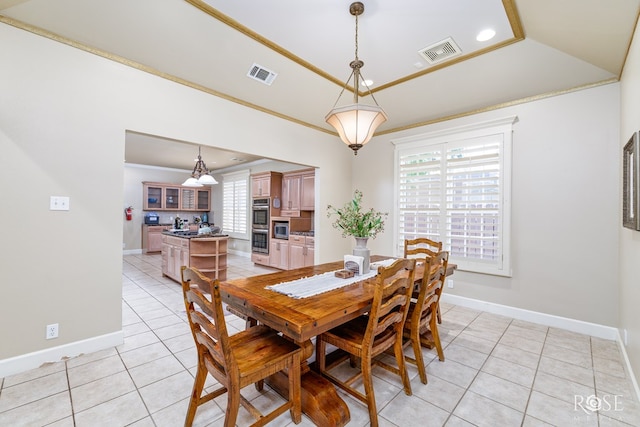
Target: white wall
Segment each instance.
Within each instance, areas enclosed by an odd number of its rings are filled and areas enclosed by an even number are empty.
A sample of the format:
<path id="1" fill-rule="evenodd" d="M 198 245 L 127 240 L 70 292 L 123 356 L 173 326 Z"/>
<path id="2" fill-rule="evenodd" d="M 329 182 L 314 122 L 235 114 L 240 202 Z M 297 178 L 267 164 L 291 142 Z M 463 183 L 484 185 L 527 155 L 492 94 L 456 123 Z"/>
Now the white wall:
<path id="1" fill-rule="evenodd" d="M 640 372 L 640 317 L 637 312 L 640 299 L 640 232 L 632 230 L 619 226 L 620 240 L 619 262 L 620 276 L 619 320 L 622 337 L 627 332 L 628 339 L 627 352 L 631 365 L 635 372 Z M 621 160 L 622 149 L 634 131 L 640 130 L 640 30 L 636 28 L 634 39 L 629 51 L 621 80 L 621 134 L 619 140 L 618 155 Z M 622 182 L 622 173 L 618 181 Z M 617 223 L 621 224 L 621 218 Z"/>
<path id="2" fill-rule="evenodd" d="M 393 147 L 390 141 L 403 137 L 516 115 L 519 120 L 514 126 L 512 200 L 512 255 L 513 277 L 508 278 L 457 271 L 453 277 L 455 287 L 444 291 L 454 295 L 615 327 L 618 321 L 617 311 L 619 302 L 618 233 L 621 203 L 618 196 L 619 146 L 619 83 L 553 97 L 421 128 L 377 137 L 362 149 L 354 163 L 354 186 L 364 191 L 366 201 L 378 209 L 392 210 L 389 204 L 393 197 Z M 373 253 L 388 253 L 393 246 L 392 217 L 386 232 L 370 244 Z"/>
<path id="3" fill-rule="evenodd" d="M 4 203 L 0 219 L 5 223 L 19 219 L 20 227 L 4 227 L 3 234 L 5 247 L 9 249 L 3 255 L 3 284 L 0 288 L 0 377 L 10 373 L 16 359 L 53 354 L 73 356 L 80 342 L 107 346 L 121 338 L 122 243 L 124 194 L 123 189 L 125 132 L 130 130 L 195 142 L 318 167 L 318 205 L 335 204 L 349 197 L 351 156 L 337 138 L 232 103 L 7 25 L 0 24 L 0 50 L 3 56 L 0 71 L 0 191 Z M 347 249 L 339 234 L 327 233 L 317 242 L 318 261 L 330 261 Z M 71 197 L 71 210 L 67 212 L 48 211 L 50 195 Z M 45 325 L 55 322 L 60 323 L 60 337 L 54 340 L 44 340 Z M 319 220 L 319 233 L 330 228 L 328 221 Z"/>
<path id="4" fill-rule="evenodd" d="M 619 135 L 620 84 L 614 84 L 546 99 L 418 129 L 377 137 L 355 157 L 336 138 L 269 116 L 3 24 L 0 28 L 0 49 L 3 61 L 0 70 L 0 189 L 5 204 L 0 212 L 2 222 L 14 221 L 19 208 L 21 227 L 4 227 L 3 284 L 0 289 L 0 377 L 15 359 L 94 339 L 108 346 L 100 337 L 121 338 L 121 310 L 124 149 L 126 130 L 130 130 L 221 147 L 317 167 L 316 261 L 327 262 L 348 252 L 354 244 L 334 230 L 325 214 L 326 204 L 341 205 L 351 198 L 353 188 L 363 189 L 367 205 L 392 212 L 393 188 L 393 154 L 391 139 L 515 114 L 513 181 L 513 278 L 456 272 L 454 294 L 610 326 L 618 326 L 618 309 L 622 307 L 621 322 L 630 332 L 630 354 L 636 369 L 640 369 L 639 322 L 633 318 L 639 298 L 637 280 L 640 233 L 621 230 L 619 190 L 620 146 L 632 129 L 638 128 L 638 47 L 633 47 L 623 85 L 623 135 Z M 389 253 L 394 249 L 391 229 L 369 243 L 373 253 Z M 71 211 L 55 212 L 48 210 L 50 195 L 70 196 Z M 59 322 L 60 338 L 48 341 L 44 339 L 45 324 Z"/>

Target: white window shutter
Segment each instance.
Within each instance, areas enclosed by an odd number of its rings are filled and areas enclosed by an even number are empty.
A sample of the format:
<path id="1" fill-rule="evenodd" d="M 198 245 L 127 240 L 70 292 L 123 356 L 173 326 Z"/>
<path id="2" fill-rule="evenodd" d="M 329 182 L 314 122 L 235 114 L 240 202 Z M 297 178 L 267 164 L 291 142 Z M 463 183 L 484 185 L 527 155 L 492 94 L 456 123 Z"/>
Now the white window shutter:
<path id="1" fill-rule="evenodd" d="M 249 239 L 249 195 L 248 191 L 249 181 L 249 171 L 242 171 L 223 175 L 223 209 L 222 230 L 231 237 Z"/>
<path id="2" fill-rule="evenodd" d="M 443 248 L 450 252 L 450 260 L 458 265 L 460 270 L 510 276 L 510 198 L 512 126 L 518 118 L 513 117 L 492 122 L 395 141 L 396 192 L 395 239 L 396 255 L 402 255 L 404 240 L 422 237 L 443 242 Z"/>

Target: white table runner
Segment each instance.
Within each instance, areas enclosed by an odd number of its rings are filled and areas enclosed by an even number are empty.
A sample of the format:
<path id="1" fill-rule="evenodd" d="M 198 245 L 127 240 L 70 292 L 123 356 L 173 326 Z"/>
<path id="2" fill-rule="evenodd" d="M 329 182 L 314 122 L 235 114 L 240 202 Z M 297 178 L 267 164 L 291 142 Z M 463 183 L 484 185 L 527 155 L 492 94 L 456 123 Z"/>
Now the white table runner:
<path id="1" fill-rule="evenodd" d="M 313 276 L 268 286 L 265 288 L 283 294 L 296 299 L 305 298 L 343 287 L 373 277 L 377 274 L 377 268 L 380 266 L 388 266 L 397 260 L 392 258 L 371 264 L 371 269 L 369 273 L 344 279 L 335 276 L 335 271 L 340 271 L 337 270 Z"/>

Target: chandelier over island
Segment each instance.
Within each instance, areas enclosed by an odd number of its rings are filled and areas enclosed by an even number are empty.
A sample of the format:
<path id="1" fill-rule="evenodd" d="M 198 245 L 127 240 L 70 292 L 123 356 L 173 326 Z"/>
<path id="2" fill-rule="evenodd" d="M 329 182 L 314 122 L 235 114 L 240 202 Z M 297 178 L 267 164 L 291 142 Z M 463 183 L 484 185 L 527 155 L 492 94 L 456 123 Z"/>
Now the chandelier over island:
<path id="1" fill-rule="evenodd" d="M 199 146 L 199 152 L 197 160 L 191 175 L 182 185 L 192 187 L 200 187 L 204 185 L 214 185 L 218 183 L 212 175 L 210 175 L 210 172 L 202 159 L 201 154 L 201 149 Z"/>

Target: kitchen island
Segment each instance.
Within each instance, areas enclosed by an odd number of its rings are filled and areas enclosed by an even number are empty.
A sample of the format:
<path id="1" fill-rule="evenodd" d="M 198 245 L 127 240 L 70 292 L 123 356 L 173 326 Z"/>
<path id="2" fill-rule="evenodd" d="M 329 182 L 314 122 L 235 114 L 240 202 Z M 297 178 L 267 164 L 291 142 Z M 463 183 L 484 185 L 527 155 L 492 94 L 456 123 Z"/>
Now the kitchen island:
<path id="1" fill-rule="evenodd" d="M 181 266 L 185 265 L 197 269 L 210 278 L 224 281 L 227 277 L 227 248 L 228 236 L 223 234 L 202 234 L 198 235 L 197 231 L 162 231 L 162 274 L 180 283 L 181 279 Z"/>

